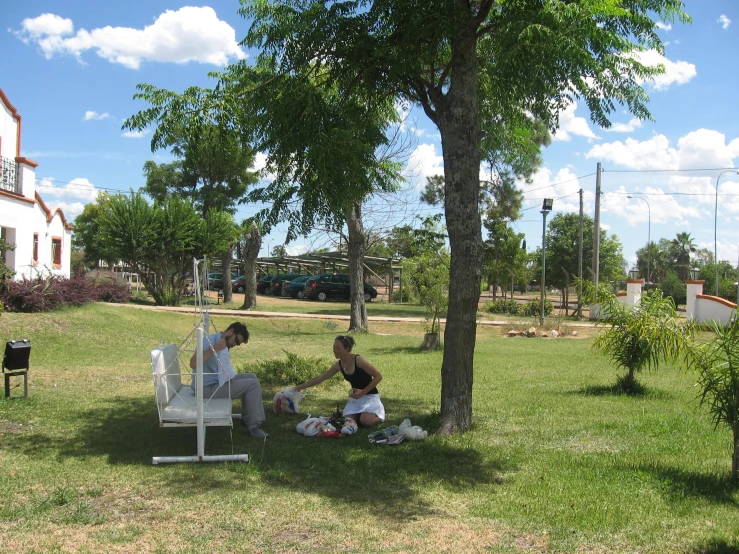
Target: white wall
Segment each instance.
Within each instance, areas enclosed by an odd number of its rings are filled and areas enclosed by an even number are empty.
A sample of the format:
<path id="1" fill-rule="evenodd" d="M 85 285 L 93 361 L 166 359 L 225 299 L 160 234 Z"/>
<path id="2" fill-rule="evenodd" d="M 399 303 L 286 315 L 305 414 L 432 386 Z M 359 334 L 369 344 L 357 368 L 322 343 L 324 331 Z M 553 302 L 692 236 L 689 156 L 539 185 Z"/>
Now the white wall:
<path id="1" fill-rule="evenodd" d="M 15 280 L 51 274 L 69 277 L 71 272 L 71 231 L 65 223 L 63 214 L 52 207 L 47 207 L 35 191 L 36 163 L 31 161 L 25 161 L 17 164 L 18 180 L 20 190 L 15 194 L 0 190 L 0 226 L 4 228 L 7 242 L 16 245 L 15 251 L 6 252 L 6 262 L 16 273 Z M 11 108 L 4 100 L 4 94 L 0 89 L 0 131 L 2 156 L 16 162 L 17 152 L 17 136 L 19 120 L 14 117 Z M 54 267 L 51 248 L 53 236 L 62 238 L 62 264 Z M 38 262 L 33 261 L 33 246 L 34 232 L 39 235 Z"/>

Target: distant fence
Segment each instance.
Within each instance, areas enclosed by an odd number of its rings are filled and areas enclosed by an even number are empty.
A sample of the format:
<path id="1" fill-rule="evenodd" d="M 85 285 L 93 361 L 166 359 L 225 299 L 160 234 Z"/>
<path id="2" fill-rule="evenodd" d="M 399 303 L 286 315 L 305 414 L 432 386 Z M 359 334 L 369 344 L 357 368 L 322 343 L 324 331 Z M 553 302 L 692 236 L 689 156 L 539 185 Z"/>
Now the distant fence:
<path id="1" fill-rule="evenodd" d="M 688 319 L 692 319 L 699 323 L 706 323 L 713 321 L 728 324 L 736 318 L 738 304 L 716 296 L 702 294 L 705 281 L 701 280 L 690 280 L 686 282 L 687 291 L 686 310 L 685 314 Z M 627 291 L 618 294 L 618 300 L 630 306 L 636 306 L 641 300 L 641 288 L 644 280 L 627 280 Z M 591 305 L 590 310 L 590 319 L 602 319 L 601 305 Z"/>

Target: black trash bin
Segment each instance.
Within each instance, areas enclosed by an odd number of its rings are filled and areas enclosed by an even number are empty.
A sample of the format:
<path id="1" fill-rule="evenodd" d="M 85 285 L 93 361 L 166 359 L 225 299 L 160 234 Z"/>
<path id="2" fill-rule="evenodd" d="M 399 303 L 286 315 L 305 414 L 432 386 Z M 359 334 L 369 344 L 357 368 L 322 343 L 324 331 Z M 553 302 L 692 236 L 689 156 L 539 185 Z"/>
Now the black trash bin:
<path id="1" fill-rule="evenodd" d="M 24 392 L 23 396 L 17 396 L 12 398 L 26 398 L 28 395 L 28 375 L 31 346 L 29 339 L 24 339 L 19 341 L 12 340 L 7 342 L 3 358 L 2 367 L 5 385 L 5 398 L 11 398 L 11 378 L 16 377 L 23 377 L 23 382 Z"/>

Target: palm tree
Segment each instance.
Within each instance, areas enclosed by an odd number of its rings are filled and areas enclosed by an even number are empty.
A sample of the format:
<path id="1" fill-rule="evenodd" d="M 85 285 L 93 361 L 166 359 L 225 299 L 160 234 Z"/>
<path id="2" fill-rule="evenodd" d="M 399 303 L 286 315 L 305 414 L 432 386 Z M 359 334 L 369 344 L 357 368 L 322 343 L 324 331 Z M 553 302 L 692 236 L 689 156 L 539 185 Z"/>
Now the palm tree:
<path id="1" fill-rule="evenodd" d="M 657 369 L 661 363 L 677 359 L 686 348 L 686 341 L 693 333 L 693 327 L 680 321 L 677 315 L 675 305 L 671 297 L 663 297 L 661 291 L 657 290 L 648 296 L 643 296 L 636 306 L 627 306 L 616 298 L 603 283 L 596 285 L 584 280 L 583 297 L 585 304 L 600 304 L 602 318 L 597 323 L 604 328 L 593 342 L 592 347 L 595 352 L 608 356 L 619 369 L 625 370 L 626 374 L 618 377 L 615 389 L 629 394 L 638 393 L 643 387 L 636 381 L 636 374 L 645 369 Z"/>
<path id="2" fill-rule="evenodd" d="M 691 254 L 696 252 L 696 247 L 693 239 L 688 232 L 682 232 L 677 234 L 675 239 L 673 239 L 672 243 L 675 263 L 678 275 L 681 280 L 687 280 L 689 273 L 691 257 Z"/>

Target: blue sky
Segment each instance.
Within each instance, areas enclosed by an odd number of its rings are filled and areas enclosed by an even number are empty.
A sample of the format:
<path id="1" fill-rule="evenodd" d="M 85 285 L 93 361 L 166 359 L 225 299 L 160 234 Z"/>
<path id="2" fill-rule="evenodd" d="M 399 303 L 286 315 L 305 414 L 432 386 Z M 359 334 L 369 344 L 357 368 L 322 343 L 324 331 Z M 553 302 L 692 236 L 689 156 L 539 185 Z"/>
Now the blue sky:
<path id="1" fill-rule="evenodd" d="M 117 2 L 28 0 L 4 5 L 0 49 L 5 54 L 0 86 L 23 118 L 22 155 L 38 162 L 37 185 L 48 206 L 61 207 L 71 220 L 102 190 L 126 192 L 143 186 L 142 166 L 146 160 L 169 161 L 167 152 L 150 152 L 150 135 L 128 135 L 120 130 L 123 120 L 147 106 L 132 99 L 137 84 L 146 83 L 180 92 L 190 85 L 210 86 L 207 73 L 239 59 L 254 59 L 254 54 L 237 46 L 249 26 L 238 14 L 238 0 L 216 0 L 201 4 L 163 0 Z M 636 250 L 646 244 L 649 219 L 652 241 L 673 237 L 680 231 L 690 232 L 697 245 L 713 251 L 715 186 L 719 177 L 717 235 L 718 257 L 736 263 L 739 255 L 739 175 L 726 170 L 739 164 L 739 118 L 736 107 L 737 76 L 732 64 L 738 51 L 739 4 L 734 0 L 686 0 L 687 12 L 694 18 L 691 25 L 660 23 L 660 33 L 666 44 L 665 58 L 646 52 L 645 61 L 665 64 L 666 75 L 645 84 L 655 122 L 639 122 L 623 110 L 612 114 L 613 127 L 607 131 L 590 122 L 587 110 L 581 102 L 562 112 L 560 129 L 544 153 L 544 163 L 531 184 L 521 184 L 526 196 L 524 217 L 513 226 L 526 234 L 529 250 L 541 244 L 541 204 L 544 197 L 554 198 L 554 212 L 579 211 L 577 190 L 584 189 L 585 212 L 593 215 L 596 163 L 603 164 L 601 215 L 602 226 L 621 239 L 626 260 L 633 264 Z M 403 197 L 367 210 L 368 224 L 379 229 L 395 223 L 406 223 L 418 211 L 413 190 L 426 176 L 443 172 L 438 133 L 422 113 L 411 112 L 402 129 L 414 142 L 406 170 L 409 192 Z M 293 253 L 326 243 L 326 238 L 320 235 L 287 245 Z M 284 241 L 284 228 L 279 227 L 266 237 L 263 252 Z M 257 208 L 244 205 L 236 217 L 249 217 Z M 646 200 L 628 199 L 627 195 L 640 196 Z"/>

